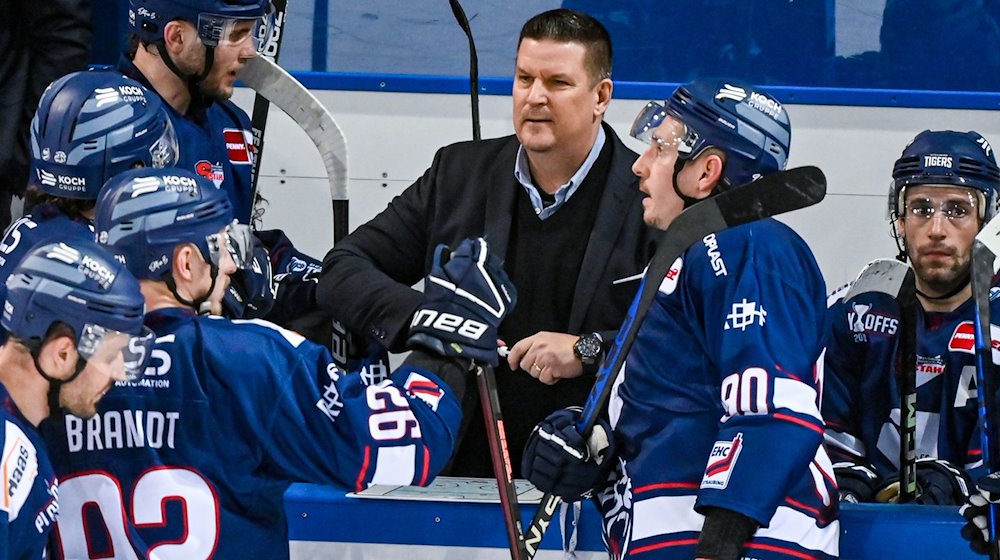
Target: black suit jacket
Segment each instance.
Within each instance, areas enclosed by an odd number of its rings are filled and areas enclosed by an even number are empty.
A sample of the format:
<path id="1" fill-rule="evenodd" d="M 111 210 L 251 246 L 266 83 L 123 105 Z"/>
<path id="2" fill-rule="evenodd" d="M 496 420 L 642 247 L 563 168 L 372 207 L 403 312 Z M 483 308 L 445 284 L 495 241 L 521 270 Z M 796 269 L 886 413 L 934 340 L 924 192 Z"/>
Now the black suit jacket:
<path id="1" fill-rule="evenodd" d="M 512 177 L 519 143 L 514 135 L 502 138 L 454 144 L 438 150 L 431 167 L 377 216 L 348 236 L 327 254 L 317 294 L 319 305 L 351 330 L 377 338 L 392 351 L 404 351 L 410 320 L 423 295 L 410 288 L 428 274 L 435 249 L 440 242 L 455 247 L 467 237 L 485 236 L 496 254 L 505 256 L 510 234 L 511 218 L 518 189 L 522 189 Z M 605 190 L 576 284 L 574 302 L 568 324 L 570 333 L 601 331 L 613 337 L 638 286 L 638 278 L 615 284 L 615 280 L 638 276 L 652 255 L 653 231 L 642 223 L 641 193 L 631 167 L 637 157 L 605 123 L 605 132 L 613 153 Z"/>

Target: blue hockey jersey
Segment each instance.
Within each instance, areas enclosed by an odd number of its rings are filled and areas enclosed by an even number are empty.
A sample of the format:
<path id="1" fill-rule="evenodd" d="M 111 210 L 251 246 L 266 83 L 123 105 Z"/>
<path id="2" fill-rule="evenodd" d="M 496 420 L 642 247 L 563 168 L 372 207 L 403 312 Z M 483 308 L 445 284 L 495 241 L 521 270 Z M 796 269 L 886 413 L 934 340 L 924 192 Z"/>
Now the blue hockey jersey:
<path id="1" fill-rule="evenodd" d="M 227 192 L 233 205 L 234 217 L 241 223 L 250 225 L 253 210 L 252 173 L 254 154 L 251 122 L 249 116 L 231 101 L 215 102 L 204 104 L 193 99 L 187 115 L 181 114 L 164 101 L 164 105 L 169 114 L 177 137 L 180 152 L 176 166 L 196 172 Z M 154 91 L 147 79 L 126 55 L 119 60 L 118 69 L 125 75 L 138 81 L 149 90 Z"/>
<path id="2" fill-rule="evenodd" d="M 828 338 L 825 365 L 827 383 L 822 412 L 827 423 L 826 446 L 834 460 L 873 465 L 880 476 L 885 477 L 897 472 L 899 467 L 899 431 L 900 405 L 896 375 L 896 359 L 900 310 L 895 298 L 879 293 L 863 293 L 843 302 L 848 286 L 836 293 L 828 315 Z M 918 306 L 917 339 L 916 458 L 931 457 L 946 460 L 969 471 L 974 480 L 981 474 L 982 456 L 978 416 L 973 317 L 975 303 L 970 299 L 952 312 L 927 312 Z M 991 317 L 1000 317 L 1000 302 L 995 298 L 1000 292 L 995 287 L 991 295 Z M 993 363 L 1000 363 L 998 344 L 993 342 Z M 990 326 L 995 340 L 1000 337 L 996 324 Z"/>
<path id="3" fill-rule="evenodd" d="M 0 499 L 0 558 L 14 560 L 37 560 L 44 557 L 49 535 L 54 525 L 58 513 L 56 477 L 44 445 L 35 427 L 23 416 L 10 396 L 5 386 L 0 383 L 0 417 L 4 426 L 0 436 L 3 453 L 0 459 L 4 495 Z"/>
<path id="4" fill-rule="evenodd" d="M 824 427 L 819 411 L 821 380 L 817 363 L 823 348 L 824 281 L 810 251 L 793 230 L 770 219 L 708 235 L 678 258 L 664 278 L 613 389 L 609 410 L 618 445 L 619 461 L 609 487 L 599 495 L 610 552 L 615 558 L 692 559 L 703 522 L 702 508 L 713 506 L 739 512 L 757 521 L 761 527 L 744 549 L 745 556 L 760 559 L 835 558 L 839 548 L 838 495 L 831 464 L 821 444 Z"/>
<path id="5" fill-rule="evenodd" d="M 461 419 L 460 404 L 434 375 L 406 368 L 395 371 L 386 383 L 366 387 L 358 376 L 335 367 L 327 350 L 268 322 L 199 317 L 177 308 L 152 311 L 146 321 L 158 336 L 146 374 L 136 382 L 119 382 L 101 401 L 98 415 L 86 421 L 70 416 L 42 424 L 60 477 L 62 508 L 57 543 L 66 558 L 135 558 L 168 557 L 199 559 L 287 558 L 289 553 L 283 494 L 292 481 L 306 481 L 360 490 L 373 483 L 428 485 L 450 457 Z"/>

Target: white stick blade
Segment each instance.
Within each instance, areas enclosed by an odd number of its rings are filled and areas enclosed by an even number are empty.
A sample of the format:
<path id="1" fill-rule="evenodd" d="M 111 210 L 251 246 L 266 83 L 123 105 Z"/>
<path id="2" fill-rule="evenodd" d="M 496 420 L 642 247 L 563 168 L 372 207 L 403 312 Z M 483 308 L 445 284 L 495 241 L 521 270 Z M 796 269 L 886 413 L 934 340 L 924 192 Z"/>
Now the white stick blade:
<path id="1" fill-rule="evenodd" d="M 845 301 L 863 293 L 877 292 L 886 294 L 892 297 L 897 297 L 906 274 L 909 269 L 908 265 L 895 259 L 876 259 L 868 264 L 860 273 L 844 297 Z"/>

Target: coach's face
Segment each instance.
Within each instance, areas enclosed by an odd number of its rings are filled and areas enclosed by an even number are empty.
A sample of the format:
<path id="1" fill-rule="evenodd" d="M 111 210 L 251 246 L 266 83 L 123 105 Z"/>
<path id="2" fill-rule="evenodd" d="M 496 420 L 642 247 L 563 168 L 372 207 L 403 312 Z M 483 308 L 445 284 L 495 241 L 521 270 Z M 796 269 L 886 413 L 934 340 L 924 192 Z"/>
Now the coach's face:
<path id="1" fill-rule="evenodd" d="M 590 150 L 611 97 L 611 79 L 596 79 L 587 71 L 585 60 L 587 53 L 586 47 L 579 43 L 529 39 L 525 38 L 518 47 L 513 91 L 514 127 L 519 140 L 529 154 L 554 153 L 582 160 Z"/>

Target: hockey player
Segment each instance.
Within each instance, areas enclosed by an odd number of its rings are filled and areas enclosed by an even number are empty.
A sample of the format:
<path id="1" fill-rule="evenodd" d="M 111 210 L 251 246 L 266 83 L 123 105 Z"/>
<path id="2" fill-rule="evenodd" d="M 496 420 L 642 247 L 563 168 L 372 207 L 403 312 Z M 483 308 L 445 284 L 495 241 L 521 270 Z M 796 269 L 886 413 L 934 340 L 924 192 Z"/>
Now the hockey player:
<path id="1" fill-rule="evenodd" d="M 611 469 L 610 478 L 598 495 L 609 550 L 614 558 L 673 559 L 707 558 L 716 559 L 829 559 L 838 556 L 838 504 L 830 461 L 821 446 L 823 425 L 819 412 L 819 381 L 814 367 L 823 349 L 824 282 L 809 248 L 793 231 L 776 220 L 767 219 L 707 236 L 679 257 L 662 283 L 614 386 L 609 406 L 610 418 L 596 432 L 611 432 L 613 446 L 593 453 L 573 426 L 580 413 L 570 409 L 556 412 L 539 424 L 526 446 L 523 470 L 531 482 L 568 500 L 579 500 Z M 666 229 L 683 209 L 728 188 L 754 188 L 753 179 L 784 168 L 790 144 L 790 125 L 784 107 L 766 92 L 737 81 L 699 80 L 678 88 L 664 104 L 652 102 L 637 116 L 631 134 L 650 144 L 632 168 L 640 178 L 646 224 Z"/>
<path id="2" fill-rule="evenodd" d="M 0 559 L 44 558 L 49 535 L 59 511 L 56 475 L 36 426 L 48 416 L 57 416 L 61 407 L 83 419 L 93 416 L 98 402 L 114 381 L 141 374 L 154 336 L 142 325 L 144 301 L 136 280 L 102 248 L 93 241 L 77 239 L 43 244 L 30 251 L 9 277 L 7 296 L 0 322 L 9 335 L 0 348 L 0 441 L 3 451 L 0 464 L 3 474 L 4 499 L 0 503 Z"/>
<path id="3" fill-rule="evenodd" d="M 901 258 L 908 260 L 915 274 L 918 314 L 916 324 L 916 503 L 950 505 L 962 504 L 969 493 L 970 479 L 981 473 L 982 455 L 978 425 L 976 375 L 973 335 L 974 303 L 971 298 L 970 265 L 972 243 L 980 228 L 996 214 L 1000 174 L 989 142 L 977 132 L 925 131 L 917 135 L 894 164 L 889 202 L 890 215 Z M 894 297 L 877 293 L 862 293 L 832 304 L 828 318 L 828 346 L 825 363 L 826 383 L 822 414 L 827 423 L 826 446 L 833 459 L 843 501 L 895 501 L 899 491 L 900 402 L 897 381 L 897 348 L 900 335 L 900 308 Z M 845 288 L 833 297 L 844 298 Z M 993 314 L 1000 313 L 995 301 Z"/>
<path id="4" fill-rule="evenodd" d="M 283 494 L 292 481 L 306 481 L 362 490 L 371 483 L 428 484 L 448 460 L 457 436 L 467 357 L 496 362 L 496 328 L 512 304 L 513 289 L 482 241 L 468 241 L 451 254 L 439 250 L 434 271 L 428 279 L 425 304 L 412 330 L 415 346 L 456 359 L 437 376 L 412 365 L 401 366 L 382 384 L 365 386 L 360 375 L 351 375 L 335 366 L 328 351 L 266 321 L 236 321 L 194 314 L 204 300 L 216 308 L 240 250 L 228 241 L 232 214 L 227 197 L 199 175 L 177 168 L 166 170 L 137 170 L 114 177 L 102 190 L 95 221 L 98 238 L 120 253 L 128 268 L 138 275 L 149 311 L 145 320 L 158 336 L 149 369 L 134 383 L 121 383 L 109 392 L 95 420 L 86 422 L 69 415 L 46 434 L 61 465 L 59 546 L 66 557 L 152 558 L 165 553 L 187 558 L 285 558 L 289 556 Z M 428 361 L 423 351 L 414 353 L 417 361 Z"/>
<path id="5" fill-rule="evenodd" d="M 0 241 L 0 294 L 3 294 L 3 282 L 32 247 L 46 240 L 93 239 L 91 221 L 98 192 L 105 181 L 114 174 L 136 167 L 165 167 L 173 164 L 177 157 L 177 144 L 172 125 L 159 99 L 136 82 L 113 71 L 85 71 L 70 74 L 55 81 L 43 93 L 31 125 L 30 138 L 32 160 L 26 205 L 31 211 L 12 224 Z"/>

